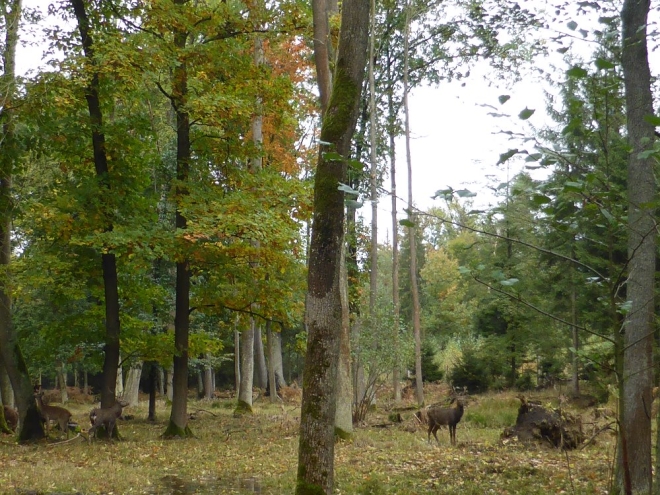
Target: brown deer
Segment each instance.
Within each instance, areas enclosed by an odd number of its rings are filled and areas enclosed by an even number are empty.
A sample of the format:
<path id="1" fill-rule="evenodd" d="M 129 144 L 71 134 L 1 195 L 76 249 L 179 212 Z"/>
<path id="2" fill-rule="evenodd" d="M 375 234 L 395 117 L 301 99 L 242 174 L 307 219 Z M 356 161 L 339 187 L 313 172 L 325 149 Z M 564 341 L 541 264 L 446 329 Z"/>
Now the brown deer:
<path id="1" fill-rule="evenodd" d="M 122 409 L 130 404 L 122 399 L 117 399 L 114 404 L 114 405 L 108 408 L 96 408 L 91 411 L 89 415 L 91 426 L 88 432 L 88 443 L 91 443 L 92 434 L 100 427 L 105 426 L 108 433 L 108 437 L 112 442 L 112 435 L 116 421 L 122 414 Z"/>
<path id="2" fill-rule="evenodd" d="M 66 433 L 67 440 L 69 436 L 69 429 L 68 427 L 69 421 L 72 415 L 68 410 L 62 407 L 44 404 L 43 399 L 44 391 L 35 391 L 35 395 L 41 416 L 45 422 L 46 434 L 47 436 L 49 434 L 50 422 L 52 420 L 56 421 L 59 425 L 61 430 Z"/>
<path id="3" fill-rule="evenodd" d="M 456 426 L 463 416 L 464 410 L 464 405 L 462 399 L 456 399 L 456 408 L 429 408 L 427 411 L 428 422 L 429 426 L 428 433 L 428 442 L 430 443 L 431 432 L 435 438 L 437 443 L 440 444 L 436 433 L 440 426 L 445 425 L 449 427 L 451 445 L 456 445 Z"/>
<path id="4" fill-rule="evenodd" d="M 19 417 L 18 412 L 14 409 L 6 405 L 3 405 L 4 415 L 7 425 L 12 431 L 16 431 L 17 426 Z"/>

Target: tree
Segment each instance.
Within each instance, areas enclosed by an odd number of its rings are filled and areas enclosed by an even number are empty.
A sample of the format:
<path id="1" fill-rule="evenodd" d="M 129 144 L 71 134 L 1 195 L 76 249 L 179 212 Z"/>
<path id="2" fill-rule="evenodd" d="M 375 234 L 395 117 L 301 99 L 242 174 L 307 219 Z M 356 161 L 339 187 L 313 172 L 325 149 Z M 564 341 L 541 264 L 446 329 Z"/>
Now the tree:
<path id="1" fill-rule="evenodd" d="M 21 351 L 13 323 L 10 266 L 12 252 L 11 243 L 12 207 L 12 176 L 17 167 L 18 151 L 15 130 L 15 117 L 17 90 L 17 84 L 15 71 L 16 49 L 18 42 L 18 32 L 22 9 L 21 0 L 14 0 L 0 3 L 2 10 L 2 17 L 0 23 L 4 25 L 6 36 L 2 46 L 2 73 L 0 77 L 0 87 L 4 96 L 0 104 L 0 123 L 1 127 L 0 142 L 0 270 L 0 350 L 3 363 L 9 377 L 16 398 L 20 419 L 19 441 L 23 442 L 43 438 L 44 433 L 34 396 L 32 394 L 32 386 L 27 366 Z"/>
<path id="2" fill-rule="evenodd" d="M 623 367 L 621 379 L 621 412 L 617 460 L 617 470 L 615 493 L 638 494 L 651 492 L 652 483 L 651 448 L 651 419 L 648 413 L 653 382 L 654 286 L 656 258 L 655 184 L 653 143 L 655 138 L 653 103 L 647 45 L 647 22 L 650 6 L 649 0 L 625 0 L 621 9 L 622 31 L 622 63 L 626 101 L 627 127 L 630 151 L 628 162 L 628 233 L 629 272 L 627 282 L 627 298 L 629 306 L 624 328 Z"/>
<path id="3" fill-rule="evenodd" d="M 100 83 L 99 74 L 96 68 L 95 47 L 91 32 L 92 28 L 83 0 L 71 0 L 71 5 L 74 10 L 77 22 L 84 53 L 87 63 L 91 68 L 91 76 L 85 89 L 85 97 L 87 101 L 89 111 L 94 163 L 100 194 L 102 198 L 101 204 L 111 204 L 110 198 L 112 194 L 105 135 L 103 127 L 103 118 L 99 93 L 100 89 Z M 119 298 L 116 255 L 112 252 L 101 252 L 105 301 L 105 317 L 106 333 L 104 350 L 105 356 L 103 369 L 104 383 L 101 393 L 101 407 L 108 408 L 115 404 L 115 390 L 120 354 L 120 329 Z M 112 212 L 108 211 L 100 211 L 100 215 L 105 218 L 106 224 L 103 231 L 110 233 L 113 229 Z"/>
<path id="4" fill-rule="evenodd" d="M 346 182 L 347 159 L 350 153 L 351 140 L 356 124 L 367 53 L 369 8 L 369 0 L 352 0 L 342 4 L 340 34 L 335 75 L 327 109 L 323 114 L 318 162 L 314 185 L 314 208 L 308 280 L 308 295 L 307 304 L 308 342 L 305 362 L 296 495 L 332 493 L 334 482 L 334 429 L 337 392 L 336 384 L 342 316 L 342 304 L 340 290 L 344 227 L 344 194 L 339 185 Z M 314 0 L 315 12 L 324 2 Z"/>

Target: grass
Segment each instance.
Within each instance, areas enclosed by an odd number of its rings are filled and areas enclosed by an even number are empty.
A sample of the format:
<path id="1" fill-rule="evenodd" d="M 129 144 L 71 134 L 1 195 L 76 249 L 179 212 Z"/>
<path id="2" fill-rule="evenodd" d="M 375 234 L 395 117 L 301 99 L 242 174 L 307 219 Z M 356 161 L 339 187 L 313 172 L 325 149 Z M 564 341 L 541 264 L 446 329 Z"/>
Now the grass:
<path id="1" fill-rule="evenodd" d="M 118 422 L 123 441 L 112 443 L 98 441 L 89 446 L 82 436 L 68 442 L 56 443 L 54 438 L 48 442 L 19 447 L 9 435 L 0 438 L 0 493 L 25 494 L 209 494 L 213 493 L 244 494 L 252 493 L 290 494 L 294 492 L 297 461 L 299 407 L 294 404 L 272 405 L 263 399 L 255 401 L 253 415 L 233 416 L 233 399 L 219 399 L 212 402 L 190 401 L 188 410 L 194 417 L 189 424 L 196 438 L 181 440 L 161 440 L 170 413 L 163 401 L 158 404 L 158 421 L 153 424 L 146 421 L 146 404 L 125 410 L 136 419 Z M 403 423 L 383 427 L 390 411 L 382 407 L 367 417 L 371 425 L 356 429 L 353 440 L 335 445 L 335 493 L 340 494 L 502 494 L 554 494 L 558 493 L 597 494 L 606 493 L 615 438 L 606 433 L 600 435 L 596 443 L 582 450 L 567 453 L 543 447 L 525 447 L 514 442 L 502 443 L 499 438 L 502 429 L 515 423 L 518 401 L 510 394 L 480 396 L 470 400 L 463 420 L 458 426 L 458 445 L 451 448 L 446 428 L 439 433 L 440 445 L 428 444 L 426 430 L 413 419 L 413 409 L 402 410 Z M 90 405 L 69 405 L 75 420 L 85 427 Z"/>

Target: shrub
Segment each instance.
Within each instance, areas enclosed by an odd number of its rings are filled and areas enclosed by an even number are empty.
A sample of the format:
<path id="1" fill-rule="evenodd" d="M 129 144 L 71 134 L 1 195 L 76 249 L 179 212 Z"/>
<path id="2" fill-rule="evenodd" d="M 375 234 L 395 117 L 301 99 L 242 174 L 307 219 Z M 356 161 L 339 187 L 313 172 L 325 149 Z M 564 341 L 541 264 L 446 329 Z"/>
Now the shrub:
<path id="1" fill-rule="evenodd" d="M 436 352 L 434 347 L 430 342 L 425 342 L 422 347 L 422 353 L 421 360 L 423 381 L 430 382 L 439 381 L 443 379 L 444 375 L 443 371 L 435 361 L 435 356 Z"/>
<path id="2" fill-rule="evenodd" d="M 488 364 L 484 358 L 477 350 L 472 347 L 467 347 L 463 349 L 463 354 L 455 368 L 450 373 L 450 381 L 452 386 L 461 388 L 466 387 L 470 393 L 477 393 L 486 391 L 489 387 L 491 383 L 491 376 Z"/>

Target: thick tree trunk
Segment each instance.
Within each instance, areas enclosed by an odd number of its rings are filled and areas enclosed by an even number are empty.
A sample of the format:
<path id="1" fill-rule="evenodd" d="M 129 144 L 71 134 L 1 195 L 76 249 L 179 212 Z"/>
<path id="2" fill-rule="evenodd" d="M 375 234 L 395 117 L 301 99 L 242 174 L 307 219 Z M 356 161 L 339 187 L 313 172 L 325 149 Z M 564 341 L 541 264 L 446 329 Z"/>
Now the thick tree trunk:
<path id="1" fill-rule="evenodd" d="M 2 43 L 4 51 L 0 54 L 4 71 L 0 77 L 0 84 L 5 92 L 0 113 L 0 199 L 0 266 L 4 274 L 0 280 L 0 353 L 13 390 L 19 413 L 19 442 L 25 442 L 45 437 L 33 392 L 28 369 L 21 353 L 13 326 L 12 313 L 12 299 L 9 267 L 11 260 L 12 176 L 17 158 L 17 151 L 14 130 L 14 99 L 16 95 L 15 64 L 16 49 L 18 44 L 18 32 L 22 9 L 21 0 L 13 0 L 6 3 L 1 13 L 5 30 L 5 38 Z"/>
<path id="2" fill-rule="evenodd" d="M 252 413 L 253 373 L 254 375 L 254 345 L 255 323 L 254 318 L 250 318 L 250 327 L 241 334 L 240 354 L 241 354 L 240 360 L 241 366 L 240 374 L 241 378 L 237 404 L 235 412 L 238 414 L 248 413 Z"/>
<path id="3" fill-rule="evenodd" d="M 138 405 L 139 401 L 139 388 L 143 367 L 143 361 L 137 361 L 139 362 L 133 363 L 129 369 L 123 396 L 123 400 L 129 403 L 129 405 L 134 407 Z"/>
<path id="4" fill-rule="evenodd" d="M 4 362 L 2 358 L 2 354 L 0 352 L 0 398 L 2 399 L 2 403 L 10 407 L 15 407 L 15 400 L 14 393 L 8 373 L 4 365 Z"/>
<path id="5" fill-rule="evenodd" d="M 263 342 L 261 328 L 257 325 L 255 325 L 254 342 L 254 386 L 265 390 L 267 385 L 268 376 L 268 372 L 266 364 L 265 352 Z"/>
<path id="6" fill-rule="evenodd" d="M 336 384 L 343 317 L 340 289 L 344 228 L 344 195 L 338 186 L 346 181 L 346 159 L 350 156 L 351 140 L 356 124 L 367 53 L 369 0 L 349 0 L 342 4 L 340 36 L 334 83 L 327 109 L 324 114 L 320 138 L 320 148 L 314 188 L 314 209 L 308 280 L 308 292 L 306 316 L 308 331 L 307 353 L 305 358 L 296 495 L 333 493 L 334 479 L 334 432 L 337 392 Z M 344 159 L 336 160 L 333 154 L 338 154 Z M 314 0 L 315 12 L 320 0 Z"/>
<path id="7" fill-rule="evenodd" d="M 655 127 L 646 119 L 654 114 L 647 46 L 646 31 L 650 0 L 624 0 L 621 14 L 623 47 L 622 56 L 626 102 L 628 139 L 631 151 L 628 158 L 628 235 L 629 271 L 627 283 L 627 298 L 631 303 L 624 328 L 622 409 L 620 423 L 620 450 L 617 459 L 617 488 L 619 493 L 646 494 L 651 492 L 652 483 L 651 436 L 651 408 L 653 379 L 654 285 L 657 233 L 653 203 L 657 200 L 654 171 L 655 158 L 644 153 L 653 149 Z"/>

